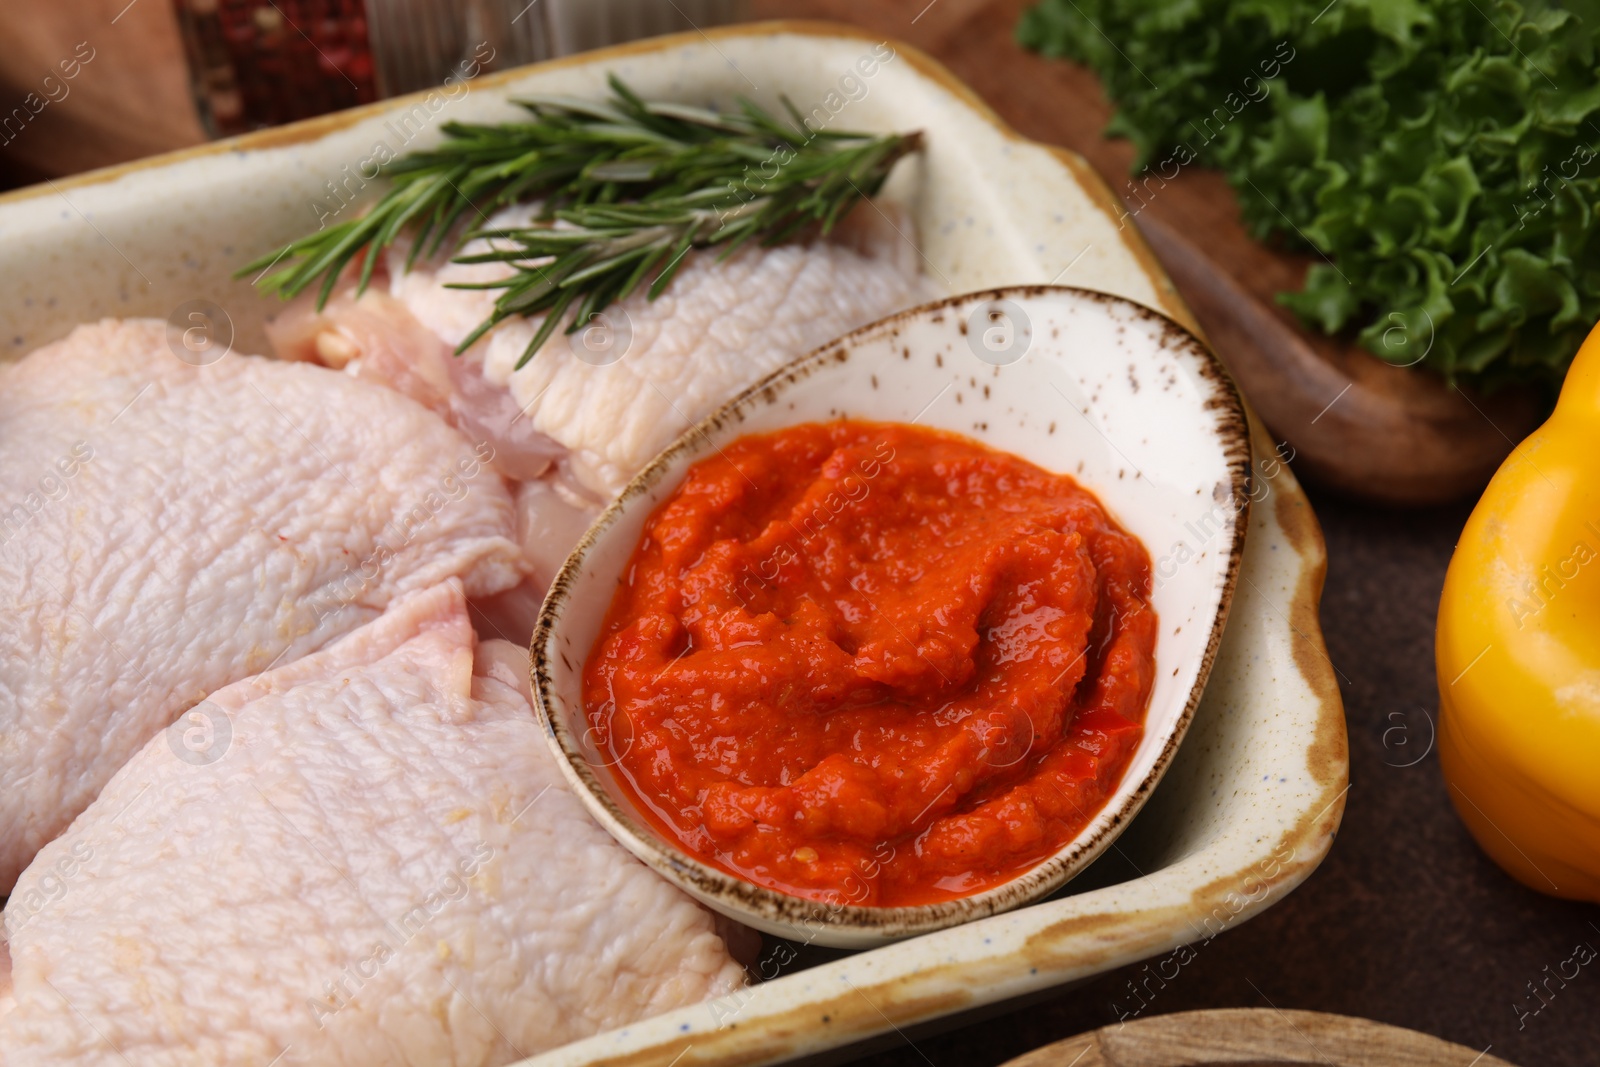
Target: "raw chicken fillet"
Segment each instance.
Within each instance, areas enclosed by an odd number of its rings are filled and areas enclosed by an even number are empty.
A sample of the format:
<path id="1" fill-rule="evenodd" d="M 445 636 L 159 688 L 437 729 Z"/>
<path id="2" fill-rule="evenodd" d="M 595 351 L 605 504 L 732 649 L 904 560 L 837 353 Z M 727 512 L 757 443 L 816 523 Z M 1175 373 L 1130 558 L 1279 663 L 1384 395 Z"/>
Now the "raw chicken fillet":
<path id="1" fill-rule="evenodd" d="M 854 211 L 833 235 L 764 248 L 749 246 L 723 260 L 716 251 L 690 253 L 664 292 L 653 302 L 640 290 L 570 335 L 560 331 L 520 370 L 514 369 L 541 320 L 516 318 L 505 321 L 459 359 L 448 355 L 490 313 L 499 290 L 447 288 L 451 284 L 491 281 L 510 273 L 505 264 L 424 263 L 404 271 L 405 248 L 391 249 L 389 294 L 345 295 L 319 316 L 306 300 L 278 319 L 271 336 L 281 356 L 329 361 L 383 381 L 472 425 L 514 427 L 515 438 L 499 449 L 507 457 L 530 452 L 537 462 L 559 458 L 574 485 L 598 502 L 616 494 L 653 456 L 694 423 L 775 368 L 840 335 L 932 295 L 918 271 L 918 254 L 906 237 L 911 221 L 895 208 L 866 204 Z M 499 212 L 485 228 L 523 226 L 534 210 L 526 205 Z M 522 479 L 538 473 L 536 464 L 506 472 Z M 463 250 L 471 253 L 487 246 L 482 238 Z"/>
<path id="2" fill-rule="evenodd" d="M 150 740 L 65 835 L 43 850 L 7 906 L 16 1005 L 0 1021 L 0 1059 L 10 1067 L 173 1067 L 327 1065 L 499 1065 L 632 1020 L 736 990 L 744 978 L 707 912 L 632 858 L 589 818 L 565 784 L 530 707 L 526 653 L 501 641 L 475 646 L 460 586 L 456 581 L 399 600 L 384 616 L 322 652 L 219 691 L 203 707 L 228 739 L 220 759 L 197 765 L 166 734 Z"/>
<path id="3" fill-rule="evenodd" d="M 387 255 L 388 292 L 376 286 L 358 297 L 348 279 L 320 312 L 311 293 L 303 295 L 269 325 L 269 336 L 279 356 L 339 367 L 352 376 L 386 384 L 436 411 L 473 439 L 492 443 L 500 471 L 517 482 L 517 534 L 531 575 L 524 585 L 477 604 L 485 631 L 518 641 L 528 638 L 545 590 L 581 534 L 605 503 L 679 434 L 770 372 L 828 340 L 933 296 L 910 238 L 911 220 L 893 205 L 866 204 L 853 211 L 832 234 L 768 248 L 745 247 L 724 261 L 716 251 L 691 252 L 658 300 L 637 291 L 571 335 L 558 331 L 520 371 L 514 368 L 542 320 L 514 318 L 502 323 L 457 358 L 451 352 L 492 310 L 498 290 L 448 288 L 453 284 L 490 282 L 508 275 L 507 265 L 425 261 L 405 270 L 406 247 L 396 246 Z M 485 228 L 525 226 L 535 209 L 525 204 L 498 212 Z M 479 238 L 462 251 L 481 252 L 489 239 Z"/>
<path id="4" fill-rule="evenodd" d="M 396 596 L 459 575 L 474 596 L 517 586 L 524 574 L 511 498 L 491 459 L 437 416 L 401 394 L 318 367 L 229 354 L 210 366 L 192 367 L 169 351 L 164 323 L 148 320 L 108 321 L 82 327 L 0 372 L 0 648 L 0 891 L 5 892 L 38 849 L 63 830 L 139 747 L 209 691 L 318 649 L 376 617 Z"/>

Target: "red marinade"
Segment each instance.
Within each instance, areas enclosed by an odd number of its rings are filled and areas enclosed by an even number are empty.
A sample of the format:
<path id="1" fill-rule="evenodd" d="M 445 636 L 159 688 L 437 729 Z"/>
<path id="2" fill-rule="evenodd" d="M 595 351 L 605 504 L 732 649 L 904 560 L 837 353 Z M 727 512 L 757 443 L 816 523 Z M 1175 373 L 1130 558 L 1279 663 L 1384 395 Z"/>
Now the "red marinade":
<path id="1" fill-rule="evenodd" d="M 585 711 L 643 811 L 692 855 L 749 881 L 802 897 L 867 906 L 914 905 L 965 896 L 1005 882 L 1050 856 L 1089 823 L 1120 780 L 1140 737 L 1153 680 L 1157 617 L 1151 606 L 1149 553 L 1073 480 L 958 436 L 908 425 L 837 421 L 742 438 L 696 465 L 649 519 L 585 667 Z"/>

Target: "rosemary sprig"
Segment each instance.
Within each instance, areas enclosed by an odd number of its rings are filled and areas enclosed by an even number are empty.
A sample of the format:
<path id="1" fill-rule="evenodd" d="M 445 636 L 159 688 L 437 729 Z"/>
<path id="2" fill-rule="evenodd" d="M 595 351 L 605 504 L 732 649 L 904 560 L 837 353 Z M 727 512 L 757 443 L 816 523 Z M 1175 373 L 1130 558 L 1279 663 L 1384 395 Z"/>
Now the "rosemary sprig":
<path id="1" fill-rule="evenodd" d="M 391 187 L 367 214 L 309 235 L 240 269 L 239 276 L 286 264 L 258 280 L 262 289 L 290 299 L 320 280 L 317 308 L 321 310 L 347 266 L 362 255 L 357 292 L 366 289 L 381 252 L 407 231 L 413 236 L 406 269 L 422 254 L 433 256 L 453 234 L 456 250 L 478 236 L 487 238 L 490 250 L 456 258 L 463 263 L 504 262 L 513 269 L 506 279 L 453 287 L 501 290 L 491 315 L 456 348 L 458 355 L 494 326 L 512 316 L 548 313 L 516 365 L 522 368 L 572 310 L 569 335 L 649 279 L 648 297 L 653 300 L 667 287 L 690 248 L 720 246 L 724 257 L 751 240 L 771 246 L 814 224 L 826 235 L 860 198 L 876 195 L 898 158 L 921 147 L 920 133 L 883 135 L 810 129 L 788 99 L 783 101 L 791 126 L 744 98 L 727 114 L 672 103 L 645 102 L 613 75 L 611 100 L 601 103 L 549 95 L 516 102 L 531 113 L 533 121 L 495 125 L 447 123 L 440 147 L 404 156 L 390 167 Z M 459 225 L 470 211 L 483 220 L 504 205 L 533 200 L 543 201 L 533 225 L 508 230 Z"/>

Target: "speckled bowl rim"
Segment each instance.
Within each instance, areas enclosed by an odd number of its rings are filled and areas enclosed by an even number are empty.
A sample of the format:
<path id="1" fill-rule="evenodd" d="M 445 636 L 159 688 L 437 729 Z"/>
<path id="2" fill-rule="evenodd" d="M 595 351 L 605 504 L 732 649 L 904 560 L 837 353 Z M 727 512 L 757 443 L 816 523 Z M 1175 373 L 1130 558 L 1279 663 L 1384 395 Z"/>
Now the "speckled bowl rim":
<path id="1" fill-rule="evenodd" d="M 530 673 L 535 709 L 561 769 L 590 813 L 635 856 L 665 877 L 734 918 L 814 931 L 816 944 L 858 947 L 928 933 L 1003 912 L 1043 899 L 1069 881 L 1104 851 L 1141 809 L 1175 756 L 1203 695 L 1227 621 L 1243 556 L 1252 481 L 1250 432 L 1242 397 L 1219 359 L 1201 339 L 1178 322 L 1142 304 L 1110 293 L 1074 286 L 1028 284 L 964 293 L 913 306 L 847 333 L 776 369 L 685 431 L 647 465 L 600 514 L 565 560 L 542 604 L 530 644 Z M 562 655 L 555 646 L 562 615 L 580 581 L 587 554 L 636 501 L 665 479 L 680 454 L 699 452 L 725 426 L 743 422 L 746 410 L 773 403 L 778 392 L 845 358 L 852 344 L 890 329 L 898 322 L 981 300 L 1022 299 L 1060 294 L 1117 308 L 1162 329 L 1162 349 L 1190 356 L 1213 394 L 1201 401 L 1198 414 L 1217 430 L 1229 472 L 1233 500 L 1245 502 L 1233 515 L 1222 587 L 1196 677 L 1151 769 L 1108 817 L 1103 806 L 1080 833 L 1050 857 L 1005 883 L 970 896 L 933 904 L 891 907 L 834 906 L 751 883 L 694 858 L 643 827 L 618 803 L 591 768 L 576 739 L 546 701 L 552 688 L 551 657 Z"/>

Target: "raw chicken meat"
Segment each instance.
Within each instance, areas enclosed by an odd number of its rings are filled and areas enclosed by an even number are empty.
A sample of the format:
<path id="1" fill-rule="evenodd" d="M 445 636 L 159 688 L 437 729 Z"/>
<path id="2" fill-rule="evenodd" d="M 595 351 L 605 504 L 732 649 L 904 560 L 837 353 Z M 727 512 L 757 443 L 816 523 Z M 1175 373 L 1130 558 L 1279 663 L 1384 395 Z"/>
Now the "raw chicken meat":
<path id="1" fill-rule="evenodd" d="M 337 291 L 321 312 L 316 312 L 310 295 L 288 308 L 267 327 L 276 353 L 287 359 L 314 361 L 393 388 L 446 417 L 472 439 L 489 441 L 497 452 L 496 464 L 508 478 L 535 479 L 567 452 L 560 444 L 535 430 L 523 416 L 509 392 L 485 380 L 479 358 L 455 359 L 439 337 L 411 315 L 405 303 L 376 290 L 357 298 L 352 284 Z"/>
<path id="2" fill-rule="evenodd" d="M 931 296 L 909 239 L 910 221 L 891 206 L 866 205 L 853 212 L 833 235 L 769 248 L 747 247 L 721 261 L 715 251 L 690 253 L 667 290 L 652 303 L 641 290 L 571 336 L 558 332 L 522 370 L 512 370 L 541 320 L 516 318 L 503 323 L 457 359 L 449 354 L 491 310 L 497 291 L 446 288 L 449 284 L 481 282 L 507 276 L 505 264 L 422 263 L 404 271 L 405 247 L 388 252 L 389 292 L 370 291 L 357 299 L 351 282 L 318 314 L 308 293 L 268 328 L 275 350 L 284 358 L 314 360 L 384 382 L 443 413 L 470 435 L 494 442 L 502 472 L 523 481 L 542 475 L 550 489 L 523 511 L 524 548 L 536 577 L 532 607 L 574 543 L 548 537 L 551 526 L 578 531 L 670 440 L 745 387 L 820 343 Z M 523 205 L 496 214 L 487 227 L 524 225 L 534 209 Z M 467 252 L 487 247 L 481 238 Z M 535 514 L 548 505 L 552 518 Z"/>
<path id="3" fill-rule="evenodd" d="M 0 892 L 6 891 L 37 850 L 67 826 L 139 747 L 208 692 L 267 667 L 314 651 L 376 617 L 397 595 L 461 575 L 470 593 L 486 596 L 520 583 L 524 574 L 511 498 L 485 446 L 478 450 L 445 422 L 400 394 L 320 368 L 231 354 L 206 367 L 192 367 L 171 353 L 161 321 L 107 321 L 83 327 L 0 372 L 0 628 Z"/>
<path id="4" fill-rule="evenodd" d="M 453 581 L 397 601 L 384 616 L 324 651 L 215 693 L 189 728 L 230 734 L 220 759 L 203 765 L 183 760 L 171 735 L 151 739 L 64 836 L 43 849 L 7 905 L 16 1006 L 0 1020 L 0 1058 L 10 1067 L 158 1067 L 332 1065 L 498 1065 L 655 1013 L 734 991 L 745 979 L 707 912 L 635 860 L 590 819 L 566 785 L 529 706 L 527 654 L 503 641 L 475 645 L 459 583 Z"/>
<path id="5" fill-rule="evenodd" d="M 607 319 L 571 335 L 559 334 L 519 371 L 512 370 L 538 326 L 537 320 L 510 319 L 486 338 L 482 372 L 490 382 L 507 387 L 533 427 L 568 449 L 572 474 L 580 486 L 605 500 L 614 495 L 656 454 L 693 423 L 778 366 L 847 331 L 918 302 L 923 293 L 921 279 L 893 229 L 871 208 L 852 213 L 858 229 L 845 234 L 854 242 L 818 239 L 766 249 L 749 246 L 720 262 L 716 252 L 701 252 L 686 260 L 670 286 L 653 302 L 638 292 L 607 313 Z M 434 271 L 395 275 L 393 289 L 415 317 L 453 347 L 489 312 L 496 291 L 445 289 L 449 281 L 478 280 L 503 266 L 451 264 Z"/>
<path id="6" fill-rule="evenodd" d="M 782 363 L 841 333 L 931 296 L 909 239 L 910 220 L 893 208 L 863 208 L 851 214 L 833 236 L 766 249 L 750 247 L 721 262 L 715 252 L 690 254 L 670 287 L 653 303 L 638 292 L 574 335 L 557 334 L 520 372 L 512 369 L 540 320 L 508 320 L 458 358 L 450 352 L 492 308 L 495 291 L 447 288 L 505 276 L 505 265 L 432 262 L 403 271 L 405 248 L 396 246 L 387 256 L 388 292 L 372 290 L 357 298 L 348 280 L 320 313 L 307 293 L 268 327 L 275 350 L 285 358 L 320 362 L 364 379 L 382 382 L 438 412 L 475 439 L 492 443 L 500 471 L 517 481 L 518 535 L 531 576 L 522 586 L 475 603 L 479 628 L 515 641 L 527 640 L 545 590 L 573 545 L 604 504 L 673 437 Z M 535 209 L 526 205 L 498 213 L 492 226 L 522 226 Z"/>
<path id="7" fill-rule="evenodd" d="M 477 599 L 473 605 L 478 631 L 528 645 L 547 588 L 565 559 L 598 514 L 599 507 L 573 495 L 558 477 L 541 477 L 517 484 L 514 491 L 517 534 L 532 575 L 521 585 L 491 597 Z"/>

